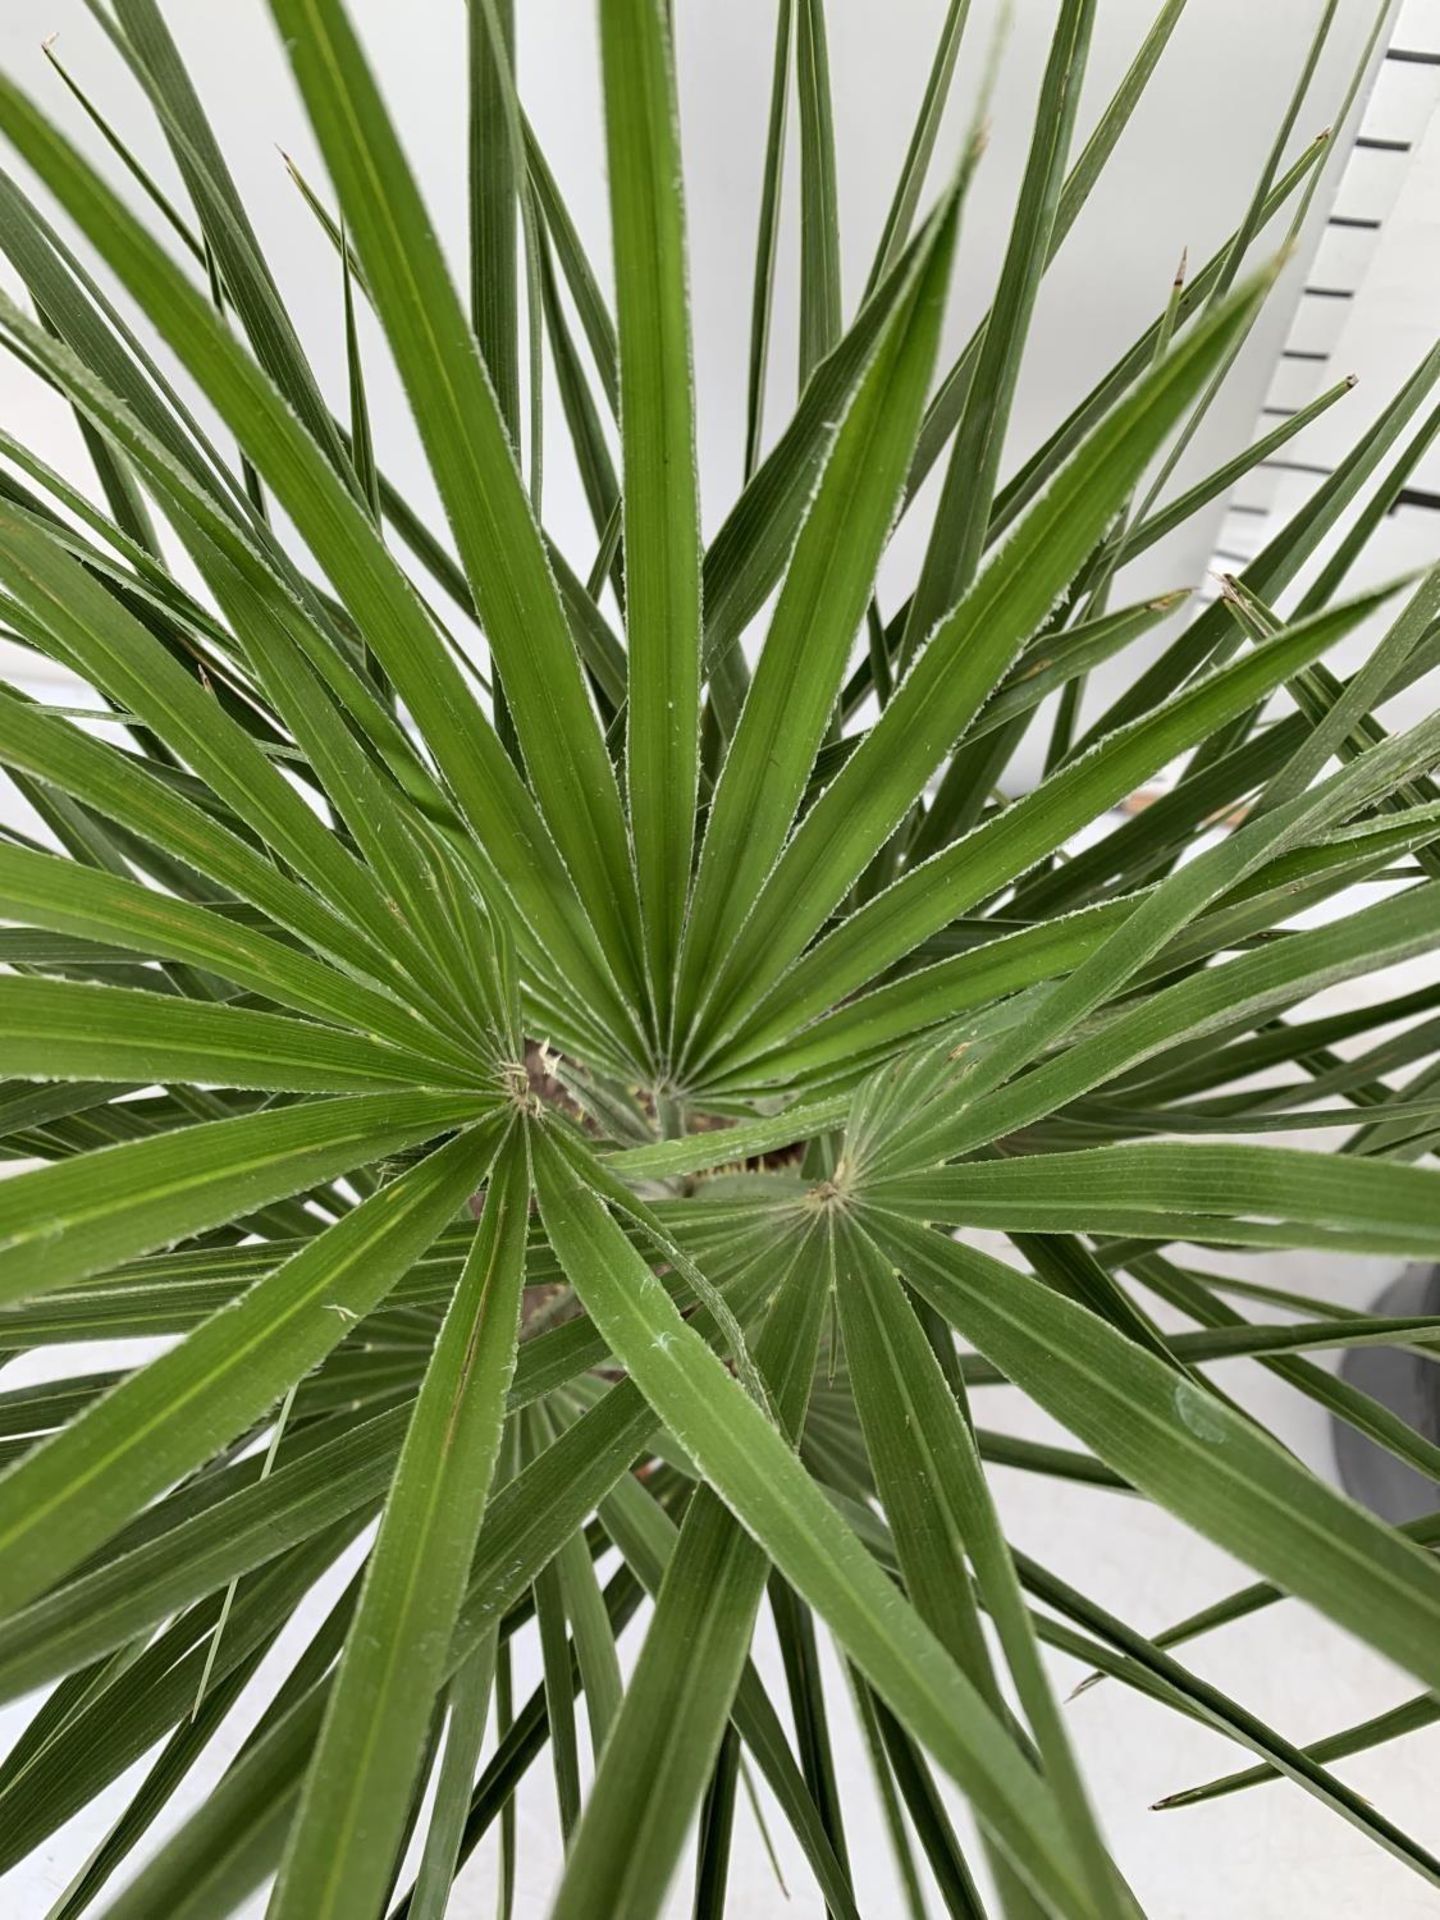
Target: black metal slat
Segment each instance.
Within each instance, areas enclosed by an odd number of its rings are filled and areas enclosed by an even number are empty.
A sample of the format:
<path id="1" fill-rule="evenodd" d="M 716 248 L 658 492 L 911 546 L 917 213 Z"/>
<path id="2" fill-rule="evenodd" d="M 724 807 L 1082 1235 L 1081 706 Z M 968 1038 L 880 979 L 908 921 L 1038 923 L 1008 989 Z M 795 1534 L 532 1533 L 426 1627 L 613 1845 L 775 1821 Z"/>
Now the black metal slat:
<path id="1" fill-rule="evenodd" d="M 1265 460 L 1261 465 L 1275 470 L 1293 472 L 1325 478 L 1329 477 L 1333 469 L 1323 465 L 1276 458 Z"/>

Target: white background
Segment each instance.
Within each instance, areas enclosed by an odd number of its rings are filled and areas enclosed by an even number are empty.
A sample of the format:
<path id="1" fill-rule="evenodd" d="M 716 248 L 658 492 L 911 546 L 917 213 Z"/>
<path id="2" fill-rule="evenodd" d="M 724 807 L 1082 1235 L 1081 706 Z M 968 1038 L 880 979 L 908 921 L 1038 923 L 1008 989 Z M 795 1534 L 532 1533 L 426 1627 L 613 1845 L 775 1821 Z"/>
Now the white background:
<path id="1" fill-rule="evenodd" d="M 1200 264 L 1238 222 L 1320 13 L 1322 0 L 1191 0 L 1113 165 L 1046 280 L 1015 410 L 1011 452 L 1021 459 L 1156 315 L 1183 248 Z M 754 232 L 771 58 L 773 0 L 679 1 L 678 45 L 691 255 L 702 494 L 708 531 L 718 526 L 738 487 Z M 287 177 L 277 149 L 289 151 L 316 183 L 322 176 L 262 0 L 190 0 L 167 10 L 293 314 L 337 409 L 345 409 L 339 276 L 333 255 Z M 833 0 L 828 10 L 837 123 L 845 296 L 853 304 L 863 287 L 945 8 L 939 0 Z M 353 8 L 457 268 L 464 272 L 463 0 L 354 0 Z M 598 268 L 609 274 L 592 0 L 523 0 L 519 59 L 524 98 Z M 1014 0 L 982 172 L 967 207 L 946 339 L 957 349 L 984 310 L 1003 251 L 1055 9 L 1053 0 Z M 160 179 L 174 178 L 162 140 L 80 0 L 9 0 L 0 13 L 0 56 L 93 151 L 99 143 L 39 55 L 44 34 Z M 1184 471 L 1198 477 L 1247 441 L 1324 211 L 1317 204 L 1315 223 Z M 1159 0 L 1102 0 L 1081 111 L 1082 140 L 1136 51 Z M 1297 149 L 1327 125 L 1370 24 L 1376 0 L 1341 0 L 1338 23 L 1295 137 Z M 584 572 L 595 544 L 577 484 L 570 478 L 553 394 L 546 522 Z M 1001 6 L 998 0 L 975 0 L 935 178 L 959 150 Z M 370 373 L 382 455 L 391 474 L 421 499 L 430 494 L 402 405 L 374 351 Z M 1176 541 L 1149 554 L 1129 582 L 1139 594 L 1193 583 L 1213 545 L 1218 512 L 1197 517 Z M 796 283 L 793 217 L 782 239 L 769 420 L 781 424 L 794 393 Z M 67 464 L 80 461 L 64 409 L 11 377 L 6 424 Z M 896 539 L 896 575 L 907 583 L 925 518 L 917 511 Z M 1278 221 L 1256 255 L 1284 239 Z"/>
<path id="2" fill-rule="evenodd" d="M 1321 0 L 1193 0 L 1113 169 L 1047 281 L 1016 410 L 1011 456 L 1019 459 L 1154 316 L 1183 245 L 1203 261 L 1239 217 Z M 1440 1913 L 1440 1897 L 1286 1785 L 1187 1813 L 1147 1814 L 1151 1799 L 1236 1762 L 1226 1744 L 1107 1685 L 1075 1704 L 1070 1718 L 1102 1812 L 1146 1911 L 1159 1920 L 1269 1920 L 1304 1910 L 1321 1920 L 1380 1912 L 1399 1920 Z M 712 531 L 732 497 L 739 471 L 750 272 L 771 44 L 770 0 L 677 0 L 705 513 Z M 344 404 L 338 280 L 331 256 L 289 184 L 275 149 L 284 144 L 318 182 L 320 174 L 261 0 L 187 0 L 168 9 L 293 312 L 336 404 Z M 1142 1504 L 1099 1492 L 1058 1496 L 1050 1483 L 1001 1470 L 996 1480 L 1015 1539 L 1143 1629 L 1156 1629 L 1228 1589 L 1239 1570 Z M 830 0 L 847 298 L 862 286 L 942 13 L 941 0 Z M 1405 1684 L 1364 1651 L 1287 1605 L 1195 1649 L 1194 1664 L 1294 1738 L 1309 1738 L 1402 1698 Z M 351 0 L 457 265 L 465 216 L 460 0 Z M 1336 328 L 1337 369 L 1362 373 L 1349 421 L 1332 415 L 1325 444 L 1336 448 L 1434 337 L 1438 297 L 1440 172 L 1433 136 L 1372 269 L 1383 296 L 1354 306 Z M 522 0 L 521 73 L 527 103 L 598 264 L 605 266 L 604 193 L 590 0 Z M 958 345 L 983 307 L 1001 254 L 1054 8 L 1051 0 L 1017 0 L 983 174 L 966 216 L 949 336 Z M 162 147 L 77 0 L 8 0 L 0 17 L 0 60 L 91 143 L 36 50 L 40 37 L 59 28 L 61 52 L 163 179 L 171 176 Z M 1309 261 L 1304 249 L 1193 456 L 1201 472 L 1249 439 Z M 1439 1843 L 1432 1783 L 1440 1737 L 1423 1736 L 1341 1770 L 1423 1840 Z M 868 1797 L 863 1756 L 841 1709 L 836 1740 L 863 1911 L 884 1917 L 900 1911 L 884 1839 Z M 106 1823 L 86 1816 L 0 1888 L 0 1912 L 38 1917 Z M 822 1911 L 778 1824 L 791 1898 L 781 1899 L 743 1809 L 734 1911 L 811 1916 Z M 1102 0 L 1081 134 L 1127 64 L 1156 0 Z M 1318 1412 L 1248 1365 L 1224 1375 L 1308 1460 L 1329 1471 L 1328 1439 Z M 521 1915 L 540 1914 L 557 1861 L 548 1781 L 542 1765 L 521 1797 Z M 5 425 L 66 469 L 85 471 L 64 413 L 10 373 L 0 372 Z M 1139 591 L 1197 581 L 1218 535 L 1219 509 L 1147 561 Z M 1274 1261 L 1274 1277 L 1360 1305 L 1386 1276 L 1365 1262 L 1327 1268 L 1301 1256 Z M 427 493 L 404 413 L 377 360 L 372 372 L 382 457 L 397 478 Z M 549 464 L 546 519 L 583 567 L 593 536 L 555 439 Z M 793 224 L 782 251 L 772 422 L 784 419 L 794 358 Z M 1334 101 L 1370 18 L 1371 0 L 1345 0 L 1318 99 Z M 465 1916 L 493 1911 L 493 1862 L 482 1853 L 455 1904 Z M 1043 1435 L 1044 1421 L 989 1394 L 979 1412 L 987 1424 Z M 977 0 L 962 66 L 976 72 L 997 7 Z M 1434 551 L 1426 523 L 1390 528 L 1409 562 Z M 1435 0 L 1412 0 L 1406 14 L 1438 45 Z M 1298 137 L 1319 131 L 1329 107 L 1303 112 Z M 967 87 L 962 76 L 949 133 L 964 127 Z M 1384 197 L 1402 192 L 1398 176 L 1366 189 Z"/>

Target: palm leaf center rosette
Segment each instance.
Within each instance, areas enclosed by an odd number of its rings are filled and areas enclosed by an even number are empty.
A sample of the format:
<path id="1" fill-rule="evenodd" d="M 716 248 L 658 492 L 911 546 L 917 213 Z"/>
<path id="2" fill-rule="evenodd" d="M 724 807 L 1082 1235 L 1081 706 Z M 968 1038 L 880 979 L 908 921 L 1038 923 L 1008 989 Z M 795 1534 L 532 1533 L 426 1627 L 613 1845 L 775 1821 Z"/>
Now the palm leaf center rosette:
<path id="1" fill-rule="evenodd" d="M 1440 1251 L 1440 987 L 1317 996 L 1440 946 L 1440 720 L 1388 732 L 1374 712 L 1440 662 L 1440 574 L 1355 595 L 1345 579 L 1433 434 L 1434 351 L 1220 601 L 1156 634 L 1183 594 L 1123 605 L 1123 567 L 1340 398 L 1344 383 L 1178 496 L 1168 480 L 1248 334 L 1321 181 L 1328 142 L 1291 146 L 1336 9 L 1325 8 L 1265 171 L 1229 239 L 1021 467 L 1001 458 L 1036 297 L 1184 11 L 1168 0 L 1082 148 L 1074 134 L 1095 0 L 1060 0 L 1007 251 L 986 323 L 952 361 L 941 336 L 980 132 L 948 180 L 932 162 L 969 8 L 951 5 L 863 297 L 842 302 L 833 127 L 822 0 L 780 0 L 764 171 L 742 487 L 712 542 L 701 542 L 671 25 L 659 0 L 600 0 L 615 299 L 608 301 L 515 90 L 511 0 L 470 0 L 470 300 L 457 288 L 342 0 L 270 0 L 329 180 L 301 177 L 345 337 L 345 404 L 327 399 L 156 0 L 93 7 L 169 142 L 173 188 L 145 172 L 74 73 L 52 62 L 110 149 L 97 169 L 18 85 L 0 82 L 0 128 L 42 196 L 0 176 L 0 242 L 24 294 L 0 300 L 10 370 L 74 408 L 96 483 L 77 488 L 7 435 L 0 440 L 0 619 L 9 640 L 83 689 L 81 709 L 0 690 L 0 755 L 18 824 L 0 834 L 0 1145 L 18 1168 L 0 1190 L 0 1682 L 38 1703 L 0 1769 L 0 1862 L 13 1867 L 124 1775 L 127 1799 L 51 1915 L 216 1920 L 268 1885 L 271 1920 L 438 1919 L 468 1855 L 498 1833 L 504 1912 L 515 1897 L 517 1787 L 548 1752 L 564 1844 L 560 1920 L 656 1915 L 695 1828 L 695 1914 L 719 1915 L 752 1779 L 831 1915 L 859 1913 L 818 1636 L 839 1648 L 912 1913 L 1131 1916 L 1144 1907 L 1098 1827 L 1049 1655 L 1107 1674 L 1239 1744 L 1246 1770 L 1186 1798 L 1287 1776 L 1434 1886 L 1440 1864 L 1325 1762 L 1426 1721 L 1440 1676 L 1440 1526 L 1386 1527 L 1316 1478 L 1236 1405 L 1207 1363 L 1246 1354 L 1431 1477 L 1440 1453 L 1308 1355 L 1361 1342 L 1433 1342 L 1436 1321 L 1377 1321 L 1237 1275 L 1235 1253 L 1286 1248 L 1433 1260 Z M 1243 1561 L 1261 1582 L 1150 1638 L 1007 1541 L 986 1471 L 995 1462 L 1145 1496 Z M 1294 1595 L 1387 1657 L 1422 1689 L 1408 1705 L 1305 1752 L 1192 1670 L 1181 1641 Z M 762 420 L 790 100 L 798 102 L 800 363 L 794 410 L 777 433 Z M 444 515 L 432 526 L 386 478 L 363 370 L 384 350 L 404 387 Z M 543 528 L 546 367 L 596 529 L 583 573 Z M 877 583 L 893 529 L 931 472 L 939 479 L 920 565 L 901 599 Z M 1007 1381 L 1073 1440 L 1044 1446 L 983 1425 L 986 1390 Z M 1033 728 L 1048 728 L 1044 779 L 1006 803 L 1000 780 Z M 1108 708 L 1085 676 L 1149 637 Z M 750 1658 L 762 1605 L 780 1638 L 779 1682 Z M 535 1636 L 543 1681 L 517 1697 L 513 1652 Z M 1176 777 L 1144 813 L 1112 810 L 1165 768 Z M 957 1837 L 938 1778 L 963 1792 L 978 1832 Z M 1343 677 L 1326 655 L 1363 627 L 1360 665 Z M 1303 1125 L 1336 1153 L 1256 1138 Z M 93 1342 L 122 1343 L 110 1371 L 79 1371 Z"/>

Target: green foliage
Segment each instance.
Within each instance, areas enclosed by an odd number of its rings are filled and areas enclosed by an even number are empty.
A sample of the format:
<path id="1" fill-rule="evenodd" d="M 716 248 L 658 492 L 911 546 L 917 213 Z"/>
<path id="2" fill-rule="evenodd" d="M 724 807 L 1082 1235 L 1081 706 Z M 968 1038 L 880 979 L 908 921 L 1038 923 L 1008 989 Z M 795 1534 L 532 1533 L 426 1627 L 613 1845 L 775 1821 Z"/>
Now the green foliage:
<path id="1" fill-rule="evenodd" d="M 824 0 L 779 0 L 758 229 L 742 474 L 713 542 L 702 545 L 671 12 L 657 0 L 599 0 L 615 310 L 523 109 L 510 0 L 470 0 L 467 299 L 462 299 L 342 0 L 270 0 L 329 179 L 300 181 L 344 346 L 343 415 L 332 413 L 157 0 L 93 7 L 169 142 L 178 185 L 168 196 L 66 68 L 67 95 L 109 141 L 101 171 L 13 81 L 0 78 L 0 128 L 67 225 L 0 178 L 0 243 L 26 299 L 0 298 L 12 378 L 42 380 L 78 414 L 97 498 L 0 435 L 0 624 L 7 640 L 75 683 L 83 708 L 0 688 L 0 765 L 9 786 L 0 864 L 0 1364 L 44 1362 L 0 1379 L 0 1700 L 48 1687 L 0 1769 L 0 1868 L 12 1867 L 150 1754 L 114 1825 L 52 1913 L 218 1920 L 268 1884 L 275 1920 L 439 1920 L 460 1866 L 498 1829 L 505 1911 L 517 1876 L 515 1789 L 549 1752 L 567 1853 L 555 1914 L 655 1916 L 697 1828 L 694 1912 L 719 1916 L 758 1776 L 832 1915 L 858 1917 L 820 1639 L 842 1659 L 911 1910 L 1108 1920 L 1140 1911 L 1098 1824 L 1044 1650 L 1058 1651 L 1235 1742 L 1240 1764 L 1170 1806 L 1288 1779 L 1435 1886 L 1440 1864 L 1327 1765 L 1430 1722 L 1440 1681 L 1440 1529 L 1386 1527 L 1310 1473 L 1228 1397 L 1222 1363 L 1246 1355 L 1433 1478 L 1437 1449 L 1309 1356 L 1384 1341 L 1431 1349 L 1440 1320 L 1380 1320 L 1211 1266 L 1208 1252 L 1289 1248 L 1440 1258 L 1440 990 L 1363 979 L 1440 948 L 1440 721 L 1390 736 L 1375 711 L 1440 662 L 1440 576 L 1346 598 L 1345 576 L 1433 432 L 1437 348 L 1220 603 L 1108 605 L 1114 575 L 1344 396 L 1343 384 L 1176 495 L 1165 485 L 1275 282 L 1265 232 L 1309 204 L 1326 149 L 1285 150 L 1335 8 L 1326 9 L 1268 165 L 1231 238 L 1018 472 L 1006 471 L 1006 429 L 1044 276 L 1122 135 L 1185 5 L 1169 0 L 1076 154 L 1093 0 L 1059 6 L 1007 252 L 985 324 L 947 367 L 940 346 L 982 134 L 926 189 L 954 77 L 971 62 L 967 0 L 949 6 L 863 295 L 847 305 Z M 987 1474 L 994 1463 L 1151 1500 L 1261 1577 L 1153 1640 L 1010 1543 Z M 1185 1642 L 1293 1597 L 1390 1658 L 1428 1691 L 1303 1750 L 1189 1669 Z M 406 393 L 444 513 L 432 526 L 388 478 L 362 356 L 382 340 Z M 541 368 L 548 354 L 596 536 L 594 552 L 566 556 L 543 524 Z M 799 179 L 799 382 L 779 427 L 769 343 L 787 165 Z M 912 588 L 891 606 L 890 535 L 934 466 L 944 474 Z M 1005 1383 L 1053 1417 L 1076 1445 L 1021 1441 L 971 1417 Z M 1058 696 L 1042 781 L 1008 801 L 1001 780 Z M 1085 708 L 1086 673 L 1147 649 L 1109 712 Z M 190 1778 L 243 1712 L 254 1730 L 206 1794 Z M 751 1658 L 767 1605 L 785 1658 L 781 1704 Z M 160 1357 L 96 1373 L 83 1343 L 142 1338 Z M 544 1684 L 515 1701 L 511 1641 L 534 1634 Z M 967 1797 L 979 1843 L 956 1836 L 935 1770 Z M 1325 656 L 1363 627 L 1366 663 L 1345 681 Z M 1165 797 L 1128 819 L 1110 810 L 1166 768 Z M 1303 1127 L 1330 1153 L 1260 1139 Z"/>

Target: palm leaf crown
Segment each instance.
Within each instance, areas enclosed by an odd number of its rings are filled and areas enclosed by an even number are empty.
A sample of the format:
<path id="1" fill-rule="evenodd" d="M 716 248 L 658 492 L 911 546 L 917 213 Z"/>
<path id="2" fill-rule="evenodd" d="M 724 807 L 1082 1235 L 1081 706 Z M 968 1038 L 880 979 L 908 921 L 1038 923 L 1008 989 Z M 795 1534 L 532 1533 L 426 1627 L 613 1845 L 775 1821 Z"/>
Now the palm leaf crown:
<path id="1" fill-rule="evenodd" d="M 87 712 L 0 690 L 0 758 L 30 827 L 0 833 L 0 1146 L 17 1169 L 0 1199 L 0 1671 L 7 1700 L 43 1690 L 0 1772 L 0 1865 L 16 1864 L 124 1775 L 119 1814 L 52 1914 L 219 1917 L 269 1883 L 272 1920 L 440 1916 L 459 1865 L 495 1831 L 513 1897 L 515 1789 L 548 1752 L 566 1847 L 559 1920 L 656 1915 L 697 1821 L 695 1913 L 723 1910 L 739 1783 L 754 1778 L 831 1915 L 857 1914 L 816 1635 L 839 1647 L 914 1911 L 1110 1917 L 1142 1907 L 1101 1835 L 1054 1685 L 1055 1651 L 1231 1738 L 1246 1770 L 1188 1798 L 1284 1775 L 1434 1885 L 1440 1863 L 1324 1763 L 1432 1717 L 1440 1653 L 1436 1523 L 1389 1528 L 1328 1488 L 1238 1407 L 1202 1364 L 1244 1353 L 1432 1478 L 1440 1454 L 1308 1351 L 1435 1336 L 1437 1321 L 1378 1321 L 1235 1277 L 1235 1250 L 1293 1248 L 1433 1259 L 1440 1248 L 1440 988 L 1312 997 L 1440 945 L 1440 720 L 1390 734 L 1373 712 L 1440 661 L 1440 574 L 1355 597 L 1345 577 L 1434 432 L 1435 351 L 1220 600 L 1154 643 L 1177 598 L 1113 607 L 1118 571 L 1339 397 L 1337 388 L 1176 499 L 1165 483 L 1246 337 L 1322 175 L 1327 142 L 1290 149 L 1335 6 L 1327 7 L 1267 168 L 1230 239 L 1017 471 L 1001 455 L 1036 295 L 1184 11 L 1167 0 L 1083 148 L 1072 136 L 1095 0 L 1060 0 L 1009 244 L 985 324 L 949 366 L 940 332 L 979 135 L 933 200 L 925 186 L 969 7 L 951 4 L 863 300 L 842 308 L 822 0 L 780 0 L 761 216 L 743 486 L 712 542 L 701 546 L 670 22 L 659 0 L 599 0 L 615 297 L 608 301 L 514 90 L 512 0 L 470 0 L 471 283 L 462 300 L 342 0 L 270 0 L 330 180 L 303 180 L 345 324 L 349 405 L 331 410 L 156 0 L 95 0 L 94 11 L 158 116 L 182 191 L 169 198 L 62 68 L 112 152 L 98 171 L 17 84 L 0 81 L 0 127 L 44 199 L 0 175 L 0 243 L 27 297 L 0 303 L 11 366 L 74 407 L 99 487 L 92 499 L 7 435 L 0 445 L 0 619 L 10 640 L 87 688 Z M 1006 1541 L 986 1471 L 994 1462 L 1143 1495 L 1244 1562 L 1259 1582 L 1151 1638 Z M 1305 1752 L 1190 1668 L 1188 1637 L 1296 1596 L 1414 1676 L 1414 1703 Z M 761 422 L 788 99 L 798 99 L 801 372 L 794 412 L 777 432 Z M 369 419 L 360 344 L 369 309 L 401 379 L 445 514 L 433 527 L 390 485 Z M 597 535 L 584 577 L 541 522 L 539 394 L 547 355 Z M 881 608 L 876 576 L 895 522 L 932 471 L 940 490 L 910 597 Z M 1043 1446 L 971 1423 L 1008 1381 L 1075 1442 Z M 1150 634 L 1145 666 L 1098 712 L 1085 675 Z M 1044 715 L 1045 778 L 1007 805 L 997 783 Z M 88 1373 L 85 1342 L 143 1339 L 160 1357 Z M 767 1595 L 784 1678 L 761 1677 L 750 1646 Z M 1364 621 L 1374 641 L 1349 679 L 1324 656 Z M 511 1655 L 534 1632 L 544 1682 L 517 1699 Z M 1111 810 L 1164 767 L 1179 775 L 1143 814 Z M 1256 1137 L 1326 1127 L 1327 1156 Z M 956 1836 L 939 1778 L 962 1791 L 977 1831 Z"/>

